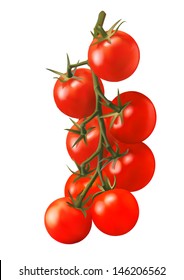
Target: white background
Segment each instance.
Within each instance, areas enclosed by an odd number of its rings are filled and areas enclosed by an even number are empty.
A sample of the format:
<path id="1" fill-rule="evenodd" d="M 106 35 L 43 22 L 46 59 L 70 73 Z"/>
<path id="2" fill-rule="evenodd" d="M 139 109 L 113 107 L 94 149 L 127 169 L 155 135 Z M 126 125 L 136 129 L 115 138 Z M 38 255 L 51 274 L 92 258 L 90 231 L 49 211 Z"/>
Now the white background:
<path id="1" fill-rule="evenodd" d="M 184 59 L 183 24 L 183 1 L 156 0 L 152 1 L 143 0 L 83 1 L 63 1 L 59 0 L 43 1 L 1 0 L 0 9 L 0 145 L 0 257 L 2 261 L 3 279 L 26 279 L 31 277 L 19 275 L 19 269 L 25 265 L 30 268 L 40 267 L 55 268 L 59 266 L 71 268 L 76 265 L 80 268 L 101 268 L 111 270 L 100 279 L 122 279 L 122 275 L 112 277 L 112 268 L 124 266 L 167 266 L 167 276 L 148 276 L 144 279 L 182 279 L 183 253 L 184 245 L 183 238 L 184 234 L 183 217 L 184 210 L 183 197 L 183 160 L 184 154 L 183 113 L 183 71 Z M 52 93 L 54 82 L 52 73 L 46 71 L 46 67 L 65 72 L 66 65 L 66 52 L 70 55 L 71 63 L 87 59 L 87 50 L 92 38 L 90 32 L 96 22 L 98 14 L 102 9 L 107 15 L 104 26 L 106 29 L 119 19 L 126 20 L 121 29 L 133 36 L 140 47 L 141 59 L 137 71 L 128 79 L 119 83 L 104 83 L 107 96 L 113 99 L 117 91 L 135 90 L 146 94 L 153 102 L 157 110 L 158 119 L 155 131 L 146 142 L 154 153 L 157 165 L 155 176 L 147 187 L 139 192 L 134 193 L 140 205 L 140 218 L 134 229 L 124 236 L 114 237 L 103 234 L 94 227 L 86 239 L 74 245 L 65 245 L 52 240 L 45 230 L 43 220 L 45 210 L 52 201 L 62 196 L 64 185 L 70 173 L 65 165 L 73 165 L 66 151 L 65 143 L 66 133 L 63 129 L 71 126 L 69 119 L 57 109 L 54 103 Z M 47 276 L 41 276 L 36 279 L 48 279 Z M 79 279 L 68 275 L 67 279 Z M 85 279 L 99 278 L 90 276 Z M 49 279 L 61 279 L 56 276 Z M 130 280 L 131 276 L 124 277 Z"/>

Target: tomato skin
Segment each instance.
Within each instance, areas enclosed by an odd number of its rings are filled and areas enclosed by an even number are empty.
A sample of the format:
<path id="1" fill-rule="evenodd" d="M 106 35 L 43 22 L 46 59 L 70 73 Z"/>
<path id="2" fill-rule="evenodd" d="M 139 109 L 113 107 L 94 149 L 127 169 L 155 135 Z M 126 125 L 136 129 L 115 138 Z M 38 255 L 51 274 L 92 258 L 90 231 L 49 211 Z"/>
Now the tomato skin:
<path id="1" fill-rule="evenodd" d="M 81 210 L 72 207 L 67 204 L 67 202 L 71 202 L 68 197 L 64 197 L 56 200 L 52 202 L 46 210 L 44 220 L 46 229 L 52 238 L 61 243 L 67 244 L 71 244 L 79 242 L 87 236 L 90 231 L 92 223 L 91 214 L 88 210 L 86 217 L 84 215 Z"/>
<path id="2" fill-rule="evenodd" d="M 109 124 L 109 128 L 110 132 L 114 138 L 121 142 L 126 143 L 136 143 L 141 142 L 148 138 L 154 129 L 156 124 L 156 111 L 154 106 L 152 102 L 148 97 L 143 94 L 139 92 L 131 91 L 120 93 L 120 97 L 122 105 L 127 104 L 125 103 L 131 102 L 127 106 L 122 112 L 123 120 L 118 116 L 110 128 L 110 123 L 113 118 L 108 118 Z M 118 96 L 111 102 L 116 105 L 118 104 Z"/>
<path id="3" fill-rule="evenodd" d="M 131 144 L 127 144 L 119 143 L 120 153 L 122 153 L 128 150 L 127 154 L 121 157 L 114 163 L 113 161 L 106 165 L 102 172 L 104 176 L 108 177 L 112 185 L 116 177 L 116 188 L 126 189 L 131 192 L 139 190 L 143 188 L 149 183 L 153 176 L 155 171 L 155 159 L 153 154 L 151 150 L 145 143 Z"/>
<path id="4" fill-rule="evenodd" d="M 122 31 L 117 31 L 110 39 L 111 43 L 106 40 L 96 43 L 98 39 L 94 39 L 91 44 L 88 51 L 88 62 L 91 68 L 98 77 L 105 80 L 109 81 L 114 82 L 120 81 L 125 79 L 132 75 L 136 69 L 139 63 L 140 57 L 140 53 L 139 48 L 135 40 L 128 34 Z"/>
<path id="5" fill-rule="evenodd" d="M 86 144 L 83 139 L 74 146 L 73 145 L 77 140 L 79 137 L 79 135 L 69 131 L 66 138 L 66 144 L 67 150 L 70 156 L 76 163 L 80 164 L 84 162 L 86 160 L 97 150 L 99 142 L 100 137 L 100 133 L 99 126 L 97 118 L 94 118 L 92 121 L 88 122 L 86 126 L 86 130 L 92 127 L 94 127 L 95 128 L 88 133 L 87 132 L 86 139 Z M 97 162 L 98 158 L 96 156 L 90 163 L 90 167 L 93 168 L 97 166 Z M 85 120 L 81 119 L 76 123 L 80 124 Z M 73 125 L 71 129 L 73 129 L 77 130 L 78 129 L 74 126 Z"/>
<path id="6" fill-rule="evenodd" d="M 75 118 L 84 118 L 90 115 L 94 112 L 96 104 L 96 97 L 93 84 L 92 74 L 89 69 L 81 68 L 76 69 L 74 77 L 70 78 L 68 81 L 62 82 L 58 79 L 55 84 L 54 89 L 54 99 L 57 106 L 60 111 L 69 116 Z M 104 92 L 103 84 L 99 78 L 100 87 L 102 92 Z M 79 78 L 78 80 L 74 78 L 76 77 Z"/>
<path id="7" fill-rule="evenodd" d="M 66 197 L 70 197 L 69 196 L 70 193 L 72 197 L 75 198 L 83 191 L 91 179 L 91 177 L 82 177 L 76 180 L 77 176 L 76 174 L 72 174 L 68 179 L 65 185 L 64 193 Z M 101 182 L 99 178 L 97 178 L 89 190 L 84 198 L 85 199 L 92 195 L 96 194 L 96 193 L 101 191 L 101 189 L 97 186 L 101 185 Z M 85 205 L 90 206 L 92 202 L 92 197 L 87 203 L 87 204 Z"/>
<path id="8" fill-rule="evenodd" d="M 92 219 L 94 223 L 98 229 L 106 234 L 116 236 L 125 234 L 131 230 L 135 225 L 138 219 L 139 215 L 139 207 L 137 202 L 135 198 L 129 191 L 121 189 L 114 189 L 112 190 L 106 191 L 101 194 L 96 196 L 92 205 L 92 210 L 91 208 L 92 215 Z"/>

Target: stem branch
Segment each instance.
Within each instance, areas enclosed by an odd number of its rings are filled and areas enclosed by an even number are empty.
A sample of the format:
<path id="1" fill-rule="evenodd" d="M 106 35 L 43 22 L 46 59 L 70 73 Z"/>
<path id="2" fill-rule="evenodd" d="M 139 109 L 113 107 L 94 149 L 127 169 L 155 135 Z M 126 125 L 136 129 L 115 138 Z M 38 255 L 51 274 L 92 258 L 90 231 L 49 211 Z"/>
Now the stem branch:
<path id="1" fill-rule="evenodd" d="M 74 68 L 85 65 L 88 65 L 88 60 L 84 60 L 86 61 L 79 62 L 75 64 L 71 64 L 70 67 L 71 69 Z"/>

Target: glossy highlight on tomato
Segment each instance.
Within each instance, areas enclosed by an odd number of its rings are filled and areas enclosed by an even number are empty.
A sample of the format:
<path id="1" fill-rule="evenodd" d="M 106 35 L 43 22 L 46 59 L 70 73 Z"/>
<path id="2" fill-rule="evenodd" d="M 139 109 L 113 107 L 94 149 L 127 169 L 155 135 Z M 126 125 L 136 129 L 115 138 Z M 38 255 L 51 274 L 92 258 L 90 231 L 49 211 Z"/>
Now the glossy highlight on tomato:
<path id="1" fill-rule="evenodd" d="M 133 229 L 133 228 L 137 222 L 139 215 L 139 207 L 137 201 L 133 195 L 129 191 L 121 189 L 115 189 L 106 191 L 101 194 L 96 196 L 93 203 L 91 211 L 92 211 L 92 220 L 99 230 L 106 234 L 114 236 L 122 235 L 128 232 Z"/>
<path id="2" fill-rule="evenodd" d="M 139 48 L 135 40 L 128 34 L 122 31 L 118 31 L 110 38 L 110 42 L 107 40 L 98 43 L 98 38 L 94 39 L 91 44 L 88 51 L 88 62 L 91 68 L 98 77 L 108 81 L 115 82 L 123 80 L 131 76 L 135 71 L 139 63 L 140 57 L 140 53 Z"/>

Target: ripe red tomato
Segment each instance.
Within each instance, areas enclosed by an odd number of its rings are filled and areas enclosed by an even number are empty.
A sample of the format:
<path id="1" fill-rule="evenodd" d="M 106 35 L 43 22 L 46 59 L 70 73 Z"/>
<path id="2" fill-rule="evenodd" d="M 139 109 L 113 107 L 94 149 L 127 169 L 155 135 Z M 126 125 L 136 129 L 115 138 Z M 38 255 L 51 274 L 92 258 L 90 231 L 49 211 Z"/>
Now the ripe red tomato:
<path id="1" fill-rule="evenodd" d="M 88 62 L 91 68 L 98 77 L 105 80 L 114 82 L 123 80 L 127 78 L 133 74 L 137 67 L 139 62 L 140 56 L 140 52 L 137 44 L 133 38 L 128 34 L 121 31 L 117 31 L 110 39 L 111 43 L 106 40 L 98 43 L 97 42 L 98 39 L 94 39 L 91 44 L 88 51 Z"/>
<path id="2" fill-rule="evenodd" d="M 92 220 L 99 230 L 109 235 L 117 236 L 118 235 L 122 235 L 130 231 L 135 225 L 138 219 L 139 213 L 139 209 L 138 204 L 135 198 L 129 191 L 121 189 L 114 189 L 112 190 L 106 191 L 96 196 L 92 205 L 91 211 L 92 213 Z"/>
<path id="3" fill-rule="evenodd" d="M 100 138 L 100 131 L 99 127 L 98 120 L 99 119 L 95 118 L 86 124 L 86 130 L 93 127 L 93 129 L 86 134 L 86 143 L 83 138 L 81 141 L 79 141 L 75 146 L 74 143 L 76 142 L 80 135 L 75 133 L 71 131 L 68 132 L 66 140 L 66 146 L 69 154 L 73 161 L 74 160 L 79 165 L 89 158 L 93 153 L 97 150 Z M 95 157 L 90 163 L 90 167 L 93 168 L 97 166 L 98 157 Z M 79 130 L 75 125 L 70 128 L 76 130 L 80 131 Z M 85 120 L 81 119 L 76 123 L 80 124 Z"/>
<path id="4" fill-rule="evenodd" d="M 91 179 L 91 177 L 82 177 L 76 180 L 77 176 L 76 174 L 72 174 L 68 179 L 65 185 L 65 187 L 64 192 L 66 197 L 69 197 L 69 193 L 73 198 L 76 198 L 85 188 Z M 97 178 L 89 190 L 84 198 L 85 199 L 92 195 L 92 196 L 97 193 L 101 191 L 99 187 L 97 186 L 101 185 L 101 182 L 99 178 Z M 92 201 L 92 197 L 87 203 L 86 205 L 88 206 L 91 205 Z"/>
<path id="5" fill-rule="evenodd" d="M 112 185 L 116 177 L 116 188 L 120 188 L 125 189 L 131 192 L 139 190 L 146 186 L 150 181 L 154 175 L 155 167 L 155 159 L 153 154 L 150 148 L 146 144 L 142 143 L 134 144 L 130 145 L 122 144 L 119 144 L 120 152 L 123 153 L 128 149 L 128 153 L 120 158 L 116 161 L 112 161 L 104 167 L 103 171 L 103 175 L 109 178 Z"/>
<path id="6" fill-rule="evenodd" d="M 63 197 L 65 198 L 60 198 L 52 202 L 47 209 L 44 218 L 45 226 L 48 232 L 52 238 L 59 242 L 67 244 L 71 244 L 76 243 L 82 240 L 87 236 L 90 231 L 92 223 L 91 214 L 88 210 L 85 217 L 81 210 L 74 208 L 67 204 L 67 202 L 71 202 L 68 197 Z"/>
<path id="7" fill-rule="evenodd" d="M 75 118 L 84 118 L 90 115 L 94 112 L 96 104 L 96 97 L 93 84 L 92 74 L 89 69 L 82 68 L 78 68 L 75 72 L 74 77 L 69 78 L 67 81 L 63 82 L 58 79 L 55 84 L 54 89 L 54 99 L 56 104 L 60 111 L 69 116 Z M 103 83 L 99 80 L 101 91 L 104 92 Z M 59 78 L 62 79 L 62 77 Z"/>
<path id="8" fill-rule="evenodd" d="M 119 116 L 116 118 L 111 127 L 110 126 L 113 117 L 107 118 L 109 122 L 109 128 L 110 132 L 114 138 L 121 142 L 126 143 L 136 143 L 141 142 L 148 138 L 154 129 L 156 122 L 156 111 L 154 106 L 152 102 L 148 97 L 141 93 L 133 91 L 129 91 L 120 94 L 119 96 L 122 105 L 124 105 L 129 102 L 130 102 L 124 109 L 122 113 L 122 118 Z M 112 102 L 113 104 L 118 105 L 118 96 Z M 111 111 L 110 110 L 105 111 Z"/>

